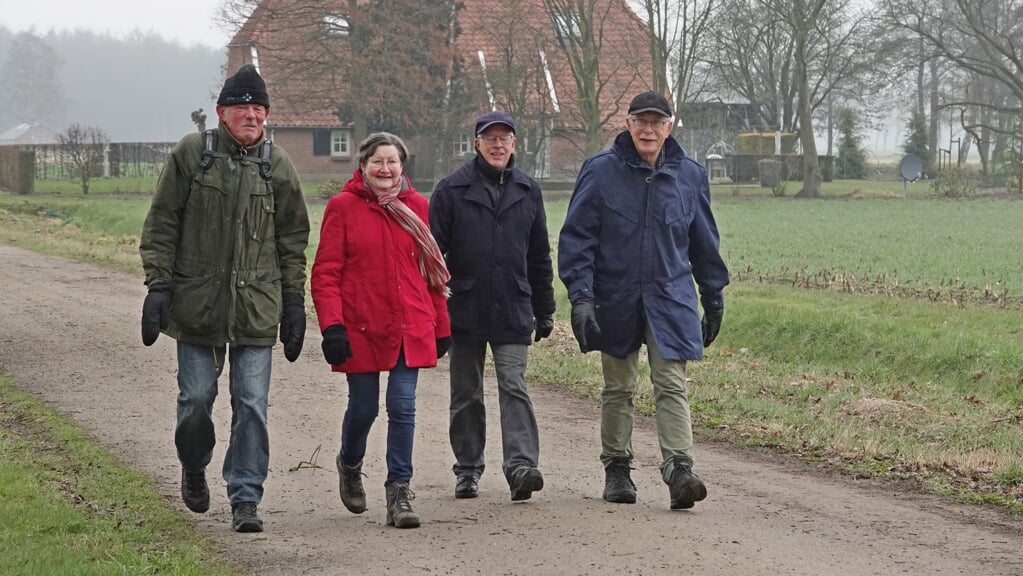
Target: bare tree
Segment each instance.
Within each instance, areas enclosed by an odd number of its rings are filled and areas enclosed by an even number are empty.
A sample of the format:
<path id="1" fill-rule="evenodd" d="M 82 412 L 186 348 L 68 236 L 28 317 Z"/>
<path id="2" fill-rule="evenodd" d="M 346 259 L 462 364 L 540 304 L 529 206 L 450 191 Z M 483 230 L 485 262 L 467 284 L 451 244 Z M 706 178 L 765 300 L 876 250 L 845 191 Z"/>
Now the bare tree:
<path id="1" fill-rule="evenodd" d="M 722 87 L 748 99 L 758 128 L 798 132 L 802 149 L 804 186 L 797 197 L 817 197 L 820 193 L 821 172 L 817 156 L 814 125 L 814 114 L 841 96 L 841 105 L 848 105 L 849 101 L 860 101 L 883 83 L 873 80 L 881 55 L 871 46 L 875 36 L 868 19 L 848 0 L 726 0 L 715 19 L 713 33 L 708 36 L 715 41 L 714 70 L 721 80 Z"/>
<path id="2" fill-rule="evenodd" d="M 913 34 L 927 50 L 931 50 L 960 70 L 967 72 L 976 79 L 986 78 L 1008 91 L 1004 96 L 980 83 L 972 82 L 973 89 L 958 93 L 946 102 L 944 106 L 964 108 L 975 107 L 988 110 L 993 114 L 975 114 L 972 120 L 962 122 L 981 142 L 987 139 L 979 135 L 984 131 L 989 131 L 989 135 L 1004 129 L 998 125 L 996 118 L 1015 117 L 1015 131 L 1023 138 L 1023 17 L 1023 0 L 934 0 L 921 2 L 916 0 L 881 0 L 890 23 Z M 1023 187 L 1023 162 L 1018 167 Z"/>
<path id="3" fill-rule="evenodd" d="M 632 11 L 622 0 L 544 0 L 544 5 L 555 27 L 559 50 L 564 54 L 574 82 L 577 120 L 585 135 L 584 154 L 594 154 L 604 147 L 609 122 L 621 113 L 621 104 L 641 81 L 642 62 L 649 63 L 649 59 L 640 58 L 625 42 L 611 42 L 611 35 L 622 33 L 614 27 L 622 19 L 610 19 L 612 11 Z"/>
<path id="4" fill-rule="evenodd" d="M 72 179 L 76 179 L 80 183 L 83 194 L 88 194 L 91 180 L 96 174 L 101 174 L 106 148 L 109 143 L 109 139 L 103 130 L 96 127 L 72 124 L 64 132 L 57 135 L 58 142 L 62 158 L 66 168 Z"/>
<path id="5" fill-rule="evenodd" d="M 648 26 L 649 46 L 653 68 L 653 90 L 663 94 L 670 94 L 673 102 L 673 109 L 678 110 L 683 103 L 698 99 L 702 87 L 694 83 L 698 66 L 708 59 L 706 55 L 709 46 L 704 37 L 708 34 L 714 12 L 720 4 L 720 0 L 643 0 L 639 4 Z"/>
<path id="6" fill-rule="evenodd" d="M 13 37 L 7 57 L 0 67 L 0 78 L 4 79 L 0 84 L 0 124 L 6 128 L 7 122 L 48 123 L 63 125 L 65 103 L 59 75 L 61 62 L 53 48 L 42 39 L 29 32 L 20 32 Z"/>
<path id="7" fill-rule="evenodd" d="M 489 39 L 496 54 L 489 60 L 480 51 L 477 56 L 483 75 L 477 83 L 477 92 L 487 106 L 508 111 L 516 120 L 519 142 L 516 151 L 516 165 L 537 177 L 545 177 L 547 170 L 549 143 L 556 111 L 551 68 L 557 65 L 547 60 L 549 29 L 539 29 L 532 24 L 535 20 L 528 17 L 528 7 L 516 2 L 508 2 L 484 14 L 484 29 L 490 30 Z"/>
<path id="8" fill-rule="evenodd" d="M 242 37 L 252 43 L 263 66 L 276 74 L 268 81 L 271 94 L 286 100 L 290 109 L 299 115 L 328 111 L 350 126 L 357 141 L 373 130 L 391 130 L 406 136 L 436 133 L 449 124 L 445 109 L 438 113 L 438 104 L 451 101 L 452 76 L 461 69 L 455 64 L 454 38 L 457 33 L 458 1 L 424 2 L 409 0 L 224 0 L 219 17 L 224 27 L 242 32 Z"/>

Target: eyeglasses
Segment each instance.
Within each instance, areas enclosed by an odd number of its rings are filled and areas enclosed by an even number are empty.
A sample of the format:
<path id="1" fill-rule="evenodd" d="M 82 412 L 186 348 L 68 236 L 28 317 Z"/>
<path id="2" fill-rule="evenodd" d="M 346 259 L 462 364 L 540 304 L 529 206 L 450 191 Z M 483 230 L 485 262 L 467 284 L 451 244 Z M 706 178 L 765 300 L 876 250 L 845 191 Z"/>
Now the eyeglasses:
<path id="1" fill-rule="evenodd" d="M 493 145 L 499 142 L 506 145 L 511 143 L 515 135 L 509 134 L 499 136 L 491 135 L 484 136 L 482 135 L 478 136 L 479 139 L 490 145 Z"/>
<path id="2" fill-rule="evenodd" d="M 662 129 L 670 123 L 670 119 L 666 119 L 650 121 L 636 117 L 629 117 L 632 124 L 640 129 L 651 128 L 657 130 Z"/>

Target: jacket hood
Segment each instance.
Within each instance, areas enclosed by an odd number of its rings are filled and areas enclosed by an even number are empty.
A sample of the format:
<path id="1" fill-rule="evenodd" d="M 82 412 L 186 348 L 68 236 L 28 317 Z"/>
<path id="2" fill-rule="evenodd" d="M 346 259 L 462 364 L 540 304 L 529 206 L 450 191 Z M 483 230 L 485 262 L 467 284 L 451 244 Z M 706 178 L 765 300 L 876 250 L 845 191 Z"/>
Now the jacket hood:
<path id="1" fill-rule="evenodd" d="M 369 200 L 376 201 L 376 196 L 373 192 L 369 190 L 363 178 L 362 169 L 356 168 L 351 179 L 346 183 L 341 192 L 354 194 L 364 199 Z M 406 174 L 402 172 L 402 183 L 398 198 L 403 200 L 415 192 Z"/>
<path id="2" fill-rule="evenodd" d="M 631 165 L 640 166 L 646 165 L 635 146 L 630 131 L 624 130 L 616 137 L 611 147 L 612 152 Z M 669 134 L 662 147 L 662 165 L 676 164 L 689 157 L 682 147 L 674 137 Z"/>

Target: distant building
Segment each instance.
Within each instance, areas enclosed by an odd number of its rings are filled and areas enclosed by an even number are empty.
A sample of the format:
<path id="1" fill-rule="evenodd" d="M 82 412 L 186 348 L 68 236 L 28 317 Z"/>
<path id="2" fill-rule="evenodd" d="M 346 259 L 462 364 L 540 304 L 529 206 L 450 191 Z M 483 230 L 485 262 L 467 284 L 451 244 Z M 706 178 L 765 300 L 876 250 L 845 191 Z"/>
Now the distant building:
<path id="1" fill-rule="evenodd" d="M 0 134 L 0 145 L 31 145 L 54 144 L 58 143 L 57 134 L 41 124 L 35 123 L 22 123 L 5 131 Z"/>

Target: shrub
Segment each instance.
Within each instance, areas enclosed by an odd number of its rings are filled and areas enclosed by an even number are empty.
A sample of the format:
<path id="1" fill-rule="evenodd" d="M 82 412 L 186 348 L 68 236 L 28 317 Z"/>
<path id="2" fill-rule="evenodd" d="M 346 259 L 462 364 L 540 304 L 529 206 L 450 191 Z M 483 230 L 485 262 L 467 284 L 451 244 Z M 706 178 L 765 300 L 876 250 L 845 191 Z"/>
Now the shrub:
<path id="1" fill-rule="evenodd" d="M 933 193 L 939 196 L 947 198 L 959 198 L 972 196 L 976 194 L 977 188 L 970 171 L 960 166 L 951 167 L 939 173 L 937 177 L 930 182 L 930 188 Z"/>
<path id="2" fill-rule="evenodd" d="M 339 193 L 345 184 L 345 181 L 334 179 L 328 179 L 320 184 L 317 188 L 319 196 L 325 199 L 328 199 Z"/>

